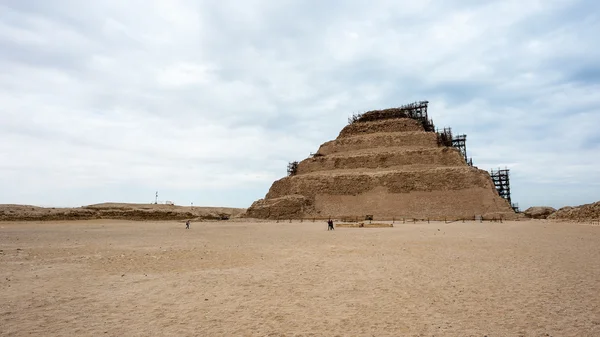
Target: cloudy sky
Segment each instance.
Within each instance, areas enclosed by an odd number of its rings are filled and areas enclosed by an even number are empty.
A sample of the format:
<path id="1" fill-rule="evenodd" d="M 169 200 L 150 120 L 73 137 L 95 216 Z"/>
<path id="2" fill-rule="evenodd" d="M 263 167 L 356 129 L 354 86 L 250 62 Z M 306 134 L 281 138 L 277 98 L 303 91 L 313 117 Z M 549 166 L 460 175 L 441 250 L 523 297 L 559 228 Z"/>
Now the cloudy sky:
<path id="1" fill-rule="evenodd" d="M 265 194 L 273 181 L 286 175 L 287 162 L 304 159 L 322 143 L 335 138 L 352 113 L 397 106 L 417 100 L 430 100 L 430 116 L 438 127 L 451 126 L 455 132 L 468 134 L 467 148 L 477 167 L 487 170 L 505 166 L 511 169 L 513 200 L 523 207 L 534 205 L 575 205 L 600 200 L 600 2 L 591 0 L 423 0 L 273 1 L 112 0 L 96 1 L 62 0 L 0 0 L 0 203 L 18 203 L 48 206 L 75 206 L 106 201 L 151 202 L 157 189 L 160 199 L 184 204 L 246 207 Z"/>

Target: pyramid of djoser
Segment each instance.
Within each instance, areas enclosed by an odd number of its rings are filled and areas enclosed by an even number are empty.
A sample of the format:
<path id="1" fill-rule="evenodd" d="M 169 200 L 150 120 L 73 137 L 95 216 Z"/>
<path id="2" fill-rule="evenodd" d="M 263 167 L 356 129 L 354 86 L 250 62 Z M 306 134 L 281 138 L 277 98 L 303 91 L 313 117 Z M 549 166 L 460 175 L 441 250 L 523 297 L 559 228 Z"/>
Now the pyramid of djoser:
<path id="1" fill-rule="evenodd" d="M 427 118 L 427 101 L 412 104 L 399 108 L 371 111 L 352 117 L 336 139 L 322 144 L 317 152 L 310 157 L 292 166 L 289 176 L 274 182 L 265 198 L 254 202 L 246 212 L 247 217 L 271 219 L 324 218 L 349 219 L 365 219 L 365 215 L 372 215 L 376 219 L 410 218 L 427 219 L 469 219 L 475 216 L 513 218 L 515 214 L 509 202 L 500 197 L 488 172 L 469 165 L 463 152 L 452 146 L 452 135 L 436 132 L 432 121 Z"/>

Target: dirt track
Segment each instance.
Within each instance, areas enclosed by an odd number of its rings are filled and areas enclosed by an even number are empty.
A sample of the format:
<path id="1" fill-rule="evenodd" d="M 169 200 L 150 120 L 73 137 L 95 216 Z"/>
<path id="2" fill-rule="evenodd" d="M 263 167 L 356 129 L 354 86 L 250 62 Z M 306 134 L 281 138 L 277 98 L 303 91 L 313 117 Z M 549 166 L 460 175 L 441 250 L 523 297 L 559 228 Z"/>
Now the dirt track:
<path id="1" fill-rule="evenodd" d="M 278 336 L 282 335 L 349 336 L 600 336 L 600 226 L 539 221 L 494 223 L 436 223 L 398 224 L 392 228 L 341 228 L 327 233 L 325 223 L 269 223 L 219 222 L 192 223 L 192 230 L 185 230 L 182 222 L 139 222 L 95 220 L 64 222 L 0 222 L 0 336 L 148 336 L 152 335 L 203 336 Z"/>

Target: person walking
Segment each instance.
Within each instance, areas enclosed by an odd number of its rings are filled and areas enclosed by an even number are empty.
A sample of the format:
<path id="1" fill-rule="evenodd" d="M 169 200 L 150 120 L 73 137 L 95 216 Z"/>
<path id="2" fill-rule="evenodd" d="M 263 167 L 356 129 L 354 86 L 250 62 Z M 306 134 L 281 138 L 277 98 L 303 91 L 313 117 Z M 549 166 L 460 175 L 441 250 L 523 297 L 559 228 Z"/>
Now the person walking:
<path id="1" fill-rule="evenodd" d="M 189 220 L 187 220 L 186 223 L 186 229 L 190 229 L 190 225 L 191 221 Z"/>
<path id="2" fill-rule="evenodd" d="M 329 219 L 328 222 L 328 231 L 330 230 L 334 230 L 334 227 L 333 220 Z"/>

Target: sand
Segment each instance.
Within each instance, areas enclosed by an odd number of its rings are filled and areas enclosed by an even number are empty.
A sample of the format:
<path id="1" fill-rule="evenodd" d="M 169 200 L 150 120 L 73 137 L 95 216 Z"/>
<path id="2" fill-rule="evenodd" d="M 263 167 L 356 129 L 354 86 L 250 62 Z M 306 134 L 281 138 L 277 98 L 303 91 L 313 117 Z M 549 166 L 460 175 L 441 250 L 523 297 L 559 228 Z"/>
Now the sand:
<path id="1" fill-rule="evenodd" d="M 223 222 L 192 223 L 192 230 L 185 230 L 182 222 L 142 222 L 93 220 L 62 222 L 0 222 L 0 336 L 429 336 L 600 336 L 600 226 L 539 220 L 498 223 L 438 223 L 396 224 L 391 228 L 339 228 L 328 233 L 325 223 Z"/>

